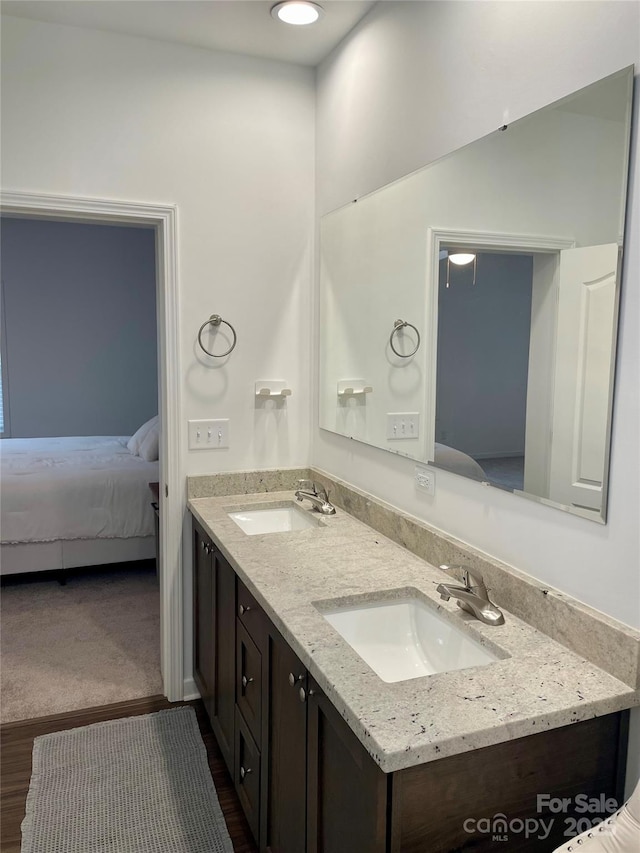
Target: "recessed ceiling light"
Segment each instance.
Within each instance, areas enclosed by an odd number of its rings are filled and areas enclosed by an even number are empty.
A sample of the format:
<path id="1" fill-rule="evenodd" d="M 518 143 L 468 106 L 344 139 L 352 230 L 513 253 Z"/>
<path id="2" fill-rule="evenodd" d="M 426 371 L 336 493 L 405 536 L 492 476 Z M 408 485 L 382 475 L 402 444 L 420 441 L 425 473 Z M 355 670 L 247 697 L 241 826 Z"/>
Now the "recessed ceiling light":
<path id="1" fill-rule="evenodd" d="M 321 6 L 306 0 L 285 0 L 285 2 L 278 3 L 271 9 L 271 13 L 274 18 L 289 24 L 300 26 L 314 23 L 321 17 L 324 12 Z"/>
<path id="2" fill-rule="evenodd" d="M 471 263 L 476 258 L 475 254 L 467 253 L 455 253 L 449 255 L 449 260 L 453 263 L 457 265 L 465 265 Z"/>

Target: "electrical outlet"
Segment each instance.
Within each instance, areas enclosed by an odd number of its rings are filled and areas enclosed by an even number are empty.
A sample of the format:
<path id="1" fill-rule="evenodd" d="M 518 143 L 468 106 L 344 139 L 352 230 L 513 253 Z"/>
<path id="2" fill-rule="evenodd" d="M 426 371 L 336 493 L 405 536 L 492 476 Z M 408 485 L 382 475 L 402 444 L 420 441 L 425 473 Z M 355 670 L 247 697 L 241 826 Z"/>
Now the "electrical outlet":
<path id="1" fill-rule="evenodd" d="M 188 420 L 188 428 L 189 450 L 229 448 L 229 419 L 219 419 L 217 420 Z"/>
<path id="2" fill-rule="evenodd" d="M 435 471 L 429 468 L 418 465 L 416 465 L 415 470 L 414 477 L 416 485 L 419 489 L 424 491 L 428 494 L 433 496 L 435 493 Z"/>
<path id="3" fill-rule="evenodd" d="M 419 439 L 420 414 L 416 412 L 410 412 L 408 413 L 387 413 L 387 440 L 393 440 Z"/>

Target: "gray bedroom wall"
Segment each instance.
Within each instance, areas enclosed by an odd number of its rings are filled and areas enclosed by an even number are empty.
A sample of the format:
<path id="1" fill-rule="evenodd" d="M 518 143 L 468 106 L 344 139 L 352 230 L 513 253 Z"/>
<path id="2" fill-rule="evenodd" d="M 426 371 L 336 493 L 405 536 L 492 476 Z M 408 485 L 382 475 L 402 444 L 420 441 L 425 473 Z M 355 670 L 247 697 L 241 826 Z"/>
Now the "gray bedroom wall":
<path id="1" fill-rule="evenodd" d="M 2 275 L 6 329 L 6 350 L 11 437 L 34 437 L 72 435 L 129 435 L 157 412 L 157 364 L 155 254 L 155 235 L 153 229 L 36 220 L 3 218 L 1 224 Z"/>

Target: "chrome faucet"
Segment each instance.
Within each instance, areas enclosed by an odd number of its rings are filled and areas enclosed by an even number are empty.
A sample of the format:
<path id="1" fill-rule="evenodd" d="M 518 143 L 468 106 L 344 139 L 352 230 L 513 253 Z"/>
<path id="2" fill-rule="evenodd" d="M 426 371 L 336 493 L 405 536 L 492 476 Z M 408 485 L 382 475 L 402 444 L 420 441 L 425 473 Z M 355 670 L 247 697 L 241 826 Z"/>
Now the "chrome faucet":
<path id="1" fill-rule="evenodd" d="M 311 480 L 302 479 L 298 481 L 299 488 L 295 492 L 295 496 L 298 501 L 309 500 L 318 511 L 325 515 L 335 514 L 335 507 L 329 502 L 327 493 L 325 489 L 322 485 Z"/>
<path id="2" fill-rule="evenodd" d="M 496 626 L 504 624 L 504 616 L 498 607 L 490 601 L 482 575 L 474 573 L 467 567 L 459 565 L 441 565 L 440 568 L 446 571 L 458 570 L 462 571 L 462 582 L 465 586 L 455 586 L 447 584 L 439 584 L 436 589 L 442 599 L 447 601 L 452 597 L 456 599 L 459 607 L 465 611 L 470 613 L 483 623 Z"/>

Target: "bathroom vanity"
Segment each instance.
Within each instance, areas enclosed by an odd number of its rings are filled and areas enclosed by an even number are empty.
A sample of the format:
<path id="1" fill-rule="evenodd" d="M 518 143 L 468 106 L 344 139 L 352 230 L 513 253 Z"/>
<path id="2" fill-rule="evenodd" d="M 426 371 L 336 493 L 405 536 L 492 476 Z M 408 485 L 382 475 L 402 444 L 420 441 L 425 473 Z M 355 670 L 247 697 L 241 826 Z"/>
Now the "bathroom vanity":
<path id="1" fill-rule="evenodd" d="M 294 507 L 292 492 L 190 499 L 193 520 L 194 646 L 195 679 L 259 850 L 275 853 L 433 853 L 466 850 L 550 851 L 567 839 L 581 813 L 537 811 L 538 795 L 623 799 L 628 708 L 637 703 L 639 694 L 629 686 L 506 611 L 504 627 L 484 626 L 450 602 L 440 602 L 434 589 L 447 575 L 341 510 L 328 518 L 304 509 L 313 523 L 305 529 L 249 535 L 230 515 L 243 510 Z M 337 607 L 401 599 L 413 595 L 492 654 L 492 663 L 392 682 L 380 679 L 323 615 Z M 594 823 L 607 813 L 588 813 Z M 523 823 L 543 819 L 544 826 Z"/>

